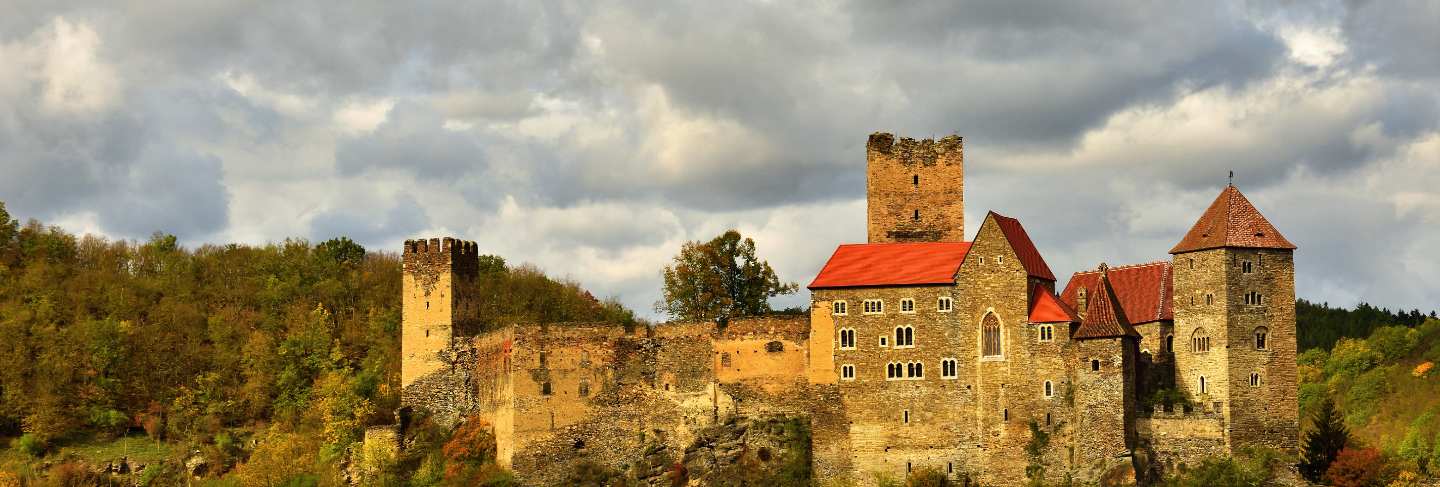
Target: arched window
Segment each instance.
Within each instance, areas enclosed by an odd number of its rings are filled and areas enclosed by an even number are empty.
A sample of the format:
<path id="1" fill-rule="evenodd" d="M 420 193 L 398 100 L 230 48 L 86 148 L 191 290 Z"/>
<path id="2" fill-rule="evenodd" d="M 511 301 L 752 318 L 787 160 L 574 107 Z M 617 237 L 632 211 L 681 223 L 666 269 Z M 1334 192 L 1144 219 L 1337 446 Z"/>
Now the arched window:
<path id="1" fill-rule="evenodd" d="M 1208 352 L 1210 348 L 1210 338 L 1203 328 L 1197 328 L 1192 335 L 1192 352 Z"/>
<path id="2" fill-rule="evenodd" d="M 1173 353 L 1174 349 L 1174 335 L 1172 334 L 1165 337 L 1164 351 Z"/>
<path id="3" fill-rule="evenodd" d="M 842 328 L 839 333 L 839 348 L 845 350 L 856 349 L 856 337 L 854 329 Z"/>
<path id="4" fill-rule="evenodd" d="M 914 378 L 924 378 L 923 366 L 923 362 L 915 362 L 915 371 Z"/>
<path id="5" fill-rule="evenodd" d="M 1268 337 L 1268 329 L 1262 326 L 1255 329 L 1254 336 L 1254 340 L 1256 350 L 1267 350 L 1268 345 L 1267 341 Z"/>
<path id="6" fill-rule="evenodd" d="M 895 341 L 894 346 L 897 348 L 914 347 L 914 328 L 911 326 L 900 326 L 895 328 Z"/>
<path id="7" fill-rule="evenodd" d="M 1049 398 L 1053 397 L 1053 387 L 1052 382 L 1047 380 L 1044 383 L 1043 391 L 1044 397 Z"/>
<path id="8" fill-rule="evenodd" d="M 982 356 L 998 356 L 1002 355 L 1001 327 L 999 319 L 992 313 L 986 315 L 982 322 Z"/>
<path id="9" fill-rule="evenodd" d="M 1260 384 L 1260 375 L 1257 373 L 1250 373 L 1250 385 L 1253 387 L 1258 387 Z"/>
<path id="10" fill-rule="evenodd" d="M 1207 386 L 1207 382 L 1206 377 L 1200 375 L 1198 384 L 1199 386 L 1199 391 L 1202 395 L 1208 393 Z"/>

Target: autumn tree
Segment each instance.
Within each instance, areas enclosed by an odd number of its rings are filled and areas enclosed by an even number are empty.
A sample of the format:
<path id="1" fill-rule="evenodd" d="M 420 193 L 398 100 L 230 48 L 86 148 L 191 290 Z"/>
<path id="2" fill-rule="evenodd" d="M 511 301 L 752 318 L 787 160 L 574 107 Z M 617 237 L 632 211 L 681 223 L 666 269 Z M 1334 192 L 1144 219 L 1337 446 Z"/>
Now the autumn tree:
<path id="1" fill-rule="evenodd" d="M 656 310 L 667 314 L 674 319 L 689 321 L 712 320 L 723 327 L 731 318 L 766 314 L 772 312 L 768 298 L 796 292 L 798 284 L 781 282 L 767 261 L 756 259 L 754 240 L 742 236 L 738 231 L 730 230 L 705 243 L 694 241 L 685 243 L 671 265 L 663 268 L 663 299 L 656 303 Z"/>
<path id="2" fill-rule="evenodd" d="M 1303 454 L 1299 469 L 1306 478 L 1318 483 L 1349 441 L 1349 434 L 1342 415 L 1337 411 L 1333 400 L 1327 396 L 1323 401 L 1312 420 L 1312 428 L 1303 438 Z"/>

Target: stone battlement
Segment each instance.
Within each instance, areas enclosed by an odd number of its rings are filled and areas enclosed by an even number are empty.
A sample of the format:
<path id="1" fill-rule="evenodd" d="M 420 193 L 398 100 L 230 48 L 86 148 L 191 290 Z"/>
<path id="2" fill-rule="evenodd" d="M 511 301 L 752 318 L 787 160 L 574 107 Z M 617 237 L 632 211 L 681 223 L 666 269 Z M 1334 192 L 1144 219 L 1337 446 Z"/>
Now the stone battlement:
<path id="1" fill-rule="evenodd" d="M 933 166 L 938 163 L 957 164 L 963 160 L 963 137 L 956 135 L 947 136 L 939 139 L 917 139 L 906 137 L 897 138 L 892 134 L 884 132 L 877 132 L 870 135 L 867 144 L 867 150 L 893 157 L 894 162 L 909 166 L 914 165 Z"/>

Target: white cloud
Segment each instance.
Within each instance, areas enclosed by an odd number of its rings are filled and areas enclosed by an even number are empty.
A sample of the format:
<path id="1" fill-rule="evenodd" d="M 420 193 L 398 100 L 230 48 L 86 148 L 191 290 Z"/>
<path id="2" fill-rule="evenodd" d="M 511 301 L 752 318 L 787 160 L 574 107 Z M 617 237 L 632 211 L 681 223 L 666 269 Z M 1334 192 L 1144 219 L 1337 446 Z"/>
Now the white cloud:
<path id="1" fill-rule="evenodd" d="M 332 118 L 335 123 L 342 132 L 352 135 L 370 132 L 386 120 L 390 111 L 395 106 L 395 100 L 391 98 L 381 98 L 374 100 L 348 102 L 336 110 Z"/>

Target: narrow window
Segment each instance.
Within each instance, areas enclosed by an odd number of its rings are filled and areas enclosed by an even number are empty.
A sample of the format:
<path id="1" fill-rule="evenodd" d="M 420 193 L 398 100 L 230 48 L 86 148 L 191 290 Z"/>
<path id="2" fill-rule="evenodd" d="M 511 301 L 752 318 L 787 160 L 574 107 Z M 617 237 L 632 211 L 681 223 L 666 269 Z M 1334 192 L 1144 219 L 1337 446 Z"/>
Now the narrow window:
<path id="1" fill-rule="evenodd" d="M 913 378 L 918 376 L 915 369 L 915 363 L 906 363 L 906 378 Z"/>
<path id="2" fill-rule="evenodd" d="M 430 302 L 428 301 L 426 301 L 425 305 L 427 310 L 430 309 Z"/>
<path id="3" fill-rule="evenodd" d="M 985 257 L 983 256 L 979 256 L 978 259 L 978 263 L 982 265 L 985 264 Z"/>
<path id="4" fill-rule="evenodd" d="M 1051 413 L 1047 412 L 1045 416 L 1046 418 L 1046 424 L 1047 426 L 1052 424 L 1052 417 Z"/>
<path id="5" fill-rule="evenodd" d="M 582 397 L 588 397 L 590 390 L 590 385 L 587 379 L 582 379 L 579 384 L 579 395 Z"/>
<path id="6" fill-rule="evenodd" d="M 425 337 L 428 338 L 430 337 L 430 331 L 431 330 L 427 329 L 425 331 Z"/>
<path id="7" fill-rule="evenodd" d="M 1039 331 L 1039 341 L 1044 342 L 1048 342 L 1053 341 L 1053 325 L 1040 325 L 1038 329 Z"/>
<path id="8" fill-rule="evenodd" d="M 1242 262 L 1242 273 L 1247 274 L 1253 273 L 1253 265 L 1251 261 L 1247 260 Z"/>
<path id="9" fill-rule="evenodd" d="M 1099 371 L 1100 369 L 1100 361 L 1097 359 L 1092 359 L 1091 362 L 1091 367 L 1092 371 Z"/>
<path id="10" fill-rule="evenodd" d="M 1002 410 L 1002 416 L 1004 422 L 1005 420 L 1007 423 L 1009 419 L 1008 408 Z"/>
<path id="11" fill-rule="evenodd" d="M 1250 373 L 1250 385 L 1253 387 L 1258 387 L 1260 384 L 1260 377 L 1258 373 Z"/>
<path id="12" fill-rule="evenodd" d="M 900 304 L 901 308 L 900 311 L 903 313 L 915 313 L 914 299 L 905 298 L 907 299 L 902 299 Z"/>
<path id="13" fill-rule="evenodd" d="M 1194 269 L 1194 260 L 1195 259 L 1191 258 L 1189 260 L 1188 258 L 1189 267 L 1190 269 Z"/>
<path id="14" fill-rule="evenodd" d="M 1255 338 L 1255 346 L 1256 350 L 1267 350 L 1268 329 L 1264 327 L 1260 327 L 1256 329 L 1254 334 Z"/>
<path id="15" fill-rule="evenodd" d="M 999 319 L 992 312 L 984 318 L 982 325 L 982 356 L 998 356 L 1002 355 L 1001 339 L 1001 332 Z"/>
<path id="16" fill-rule="evenodd" d="M 903 410 L 902 419 L 903 423 L 908 424 L 910 421 L 910 411 L 908 410 Z M 908 463 L 907 465 L 907 470 L 908 468 Z"/>
<path id="17" fill-rule="evenodd" d="M 1213 305 L 1213 294 L 1209 293 L 1205 293 L 1205 305 Z"/>
<path id="18" fill-rule="evenodd" d="M 1049 398 L 1053 398 L 1053 387 L 1052 382 L 1047 380 L 1044 383 L 1043 391 L 1044 397 Z"/>
<path id="19" fill-rule="evenodd" d="M 916 209 L 913 212 L 913 220 L 917 220 L 916 221 L 920 220 L 920 210 Z"/>
<path id="20" fill-rule="evenodd" d="M 1003 256 L 996 256 L 996 264 L 999 265 L 1003 265 Z"/>
<path id="21" fill-rule="evenodd" d="M 937 304 L 937 311 L 942 312 L 949 312 L 953 310 L 953 305 L 952 298 L 948 297 L 939 297 Z"/>
<path id="22" fill-rule="evenodd" d="M 923 366 L 923 362 L 917 362 L 915 365 L 915 378 L 919 378 L 923 379 L 924 375 Z"/>
<path id="23" fill-rule="evenodd" d="M 855 376 L 855 365 L 846 364 L 841 366 L 841 378 L 845 380 L 854 380 Z"/>
<path id="24" fill-rule="evenodd" d="M 546 396 L 551 395 L 551 384 L 548 380 L 542 383 L 542 388 L 541 393 Z"/>
<path id="25" fill-rule="evenodd" d="M 1199 376 L 1199 390 L 1201 394 L 1207 394 L 1207 382 L 1205 376 Z"/>
<path id="26" fill-rule="evenodd" d="M 913 185 L 918 187 L 919 181 L 919 176 L 917 175 L 913 175 L 912 178 L 912 183 Z"/>
<path id="27" fill-rule="evenodd" d="M 914 339 L 914 328 L 907 326 L 905 329 L 906 346 L 911 347 L 915 346 Z"/>
<path id="28" fill-rule="evenodd" d="M 947 462 L 947 473 L 953 473 L 953 462 Z"/>
<path id="29" fill-rule="evenodd" d="M 1173 353 L 1174 349 L 1173 345 L 1174 343 L 1174 338 L 1173 334 L 1165 337 L 1164 351 Z"/>

